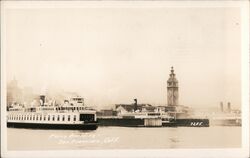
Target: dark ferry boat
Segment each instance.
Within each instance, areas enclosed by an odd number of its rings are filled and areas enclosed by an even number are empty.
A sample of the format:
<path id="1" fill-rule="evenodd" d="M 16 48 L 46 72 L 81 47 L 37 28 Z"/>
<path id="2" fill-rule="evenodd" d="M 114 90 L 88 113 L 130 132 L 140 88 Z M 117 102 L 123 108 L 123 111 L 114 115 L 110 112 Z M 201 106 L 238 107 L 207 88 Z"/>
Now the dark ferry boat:
<path id="1" fill-rule="evenodd" d="M 7 114 L 7 127 L 20 128 L 44 129 L 52 129 L 75 130 L 96 130 L 98 126 L 96 115 L 96 111 L 88 107 L 85 107 L 83 103 L 83 98 L 79 97 L 75 97 L 70 99 L 70 101 L 66 100 L 64 105 L 47 105 L 44 103 L 45 99 L 45 96 L 40 96 L 41 105 L 37 107 L 31 107 L 15 106 L 8 109 Z"/>

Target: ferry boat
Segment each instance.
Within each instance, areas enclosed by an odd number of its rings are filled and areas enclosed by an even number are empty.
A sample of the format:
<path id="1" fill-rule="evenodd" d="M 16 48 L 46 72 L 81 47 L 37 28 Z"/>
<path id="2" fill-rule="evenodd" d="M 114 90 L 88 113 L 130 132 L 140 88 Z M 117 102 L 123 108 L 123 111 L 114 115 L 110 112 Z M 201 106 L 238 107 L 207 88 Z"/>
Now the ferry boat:
<path id="1" fill-rule="evenodd" d="M 119 114 L 116 116 L 100 116 L 97 118 L 99 123 L 100 123 L 100 126 L 116 126 L 135 127 L 161 127 L 162 125 L 162 121 L 161 114 L 156 112 L 134 112 L 130 113 L 127 113 Z"/>
<path id="2" fill-rule="evenodd" d="M 139 113 L 128 113 L 120 115 L 114 116 L 100 116 L 97 118 L 99 123 L 100 123 L 100 126 L 118 126 L 137 127 L 187 127 L 209 127 L 209 119 L 203 118 L 193 118 L 189 117 L 183 118 L 177 118 L 173 116 L 166 112 L 141 112 Z"/>
<path id="3" fill-rule="evenodd" d="M 94 109 L 84 106 L 84 102 L 83 98 L 79 97 L 74 97 L 69 100 L 65 100 L 63 105 L 54 105 L 56 104 L 49 105 L 45 103 L 45 96 L 40 96 L 40 102 L 41 102 L 40 106 L 34 107 L 14 106 L 8 109 L 7 114 L 7 127 L 20 128 L 44 129 L 52 129 L 75 130 L 96 130 L 98 126 L 96 116 L 96 112 Z"/>

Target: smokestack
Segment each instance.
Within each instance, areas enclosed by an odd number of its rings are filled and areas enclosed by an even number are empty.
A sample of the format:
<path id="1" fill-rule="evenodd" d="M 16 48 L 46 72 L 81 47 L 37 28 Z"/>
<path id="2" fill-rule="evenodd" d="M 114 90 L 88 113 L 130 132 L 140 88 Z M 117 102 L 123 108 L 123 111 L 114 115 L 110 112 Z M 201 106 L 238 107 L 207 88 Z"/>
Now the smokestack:
<path id="1" fill-rule="evenodd" d="M 137 99 L 134 99 L 135 103 L 134 104 L 134 111 L 136 111 L 138 107 L 137 106 Z"/>
<path id="2" fill-rule="evenodd" d="M 229 101 L 227 107 L 228 108 L 228 112 L 231 112 L 231 103 Z"/>
<path id="3" fill-rule="evenodd" d="M 220 102 L 220 108 L 221 112 L 225 111 L 223 109 L 223 102 Z"/>
<path id="4" fill-rule="evenodd" d="M 40 100 L 41 106 L 44 106 L 45 100 L 45 95 L 40 95 Z"/>

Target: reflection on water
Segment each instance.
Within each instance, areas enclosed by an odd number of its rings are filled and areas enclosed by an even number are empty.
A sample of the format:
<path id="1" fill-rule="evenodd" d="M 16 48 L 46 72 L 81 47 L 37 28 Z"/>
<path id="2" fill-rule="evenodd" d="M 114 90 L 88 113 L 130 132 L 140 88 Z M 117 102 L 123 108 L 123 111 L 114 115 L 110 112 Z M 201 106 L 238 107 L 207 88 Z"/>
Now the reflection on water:
<path id="1" fill-rule="evenodd" d="M 140 128 L 118 127 L 100 127 L 94 131 L 60 130 L 41 130 L 21 129 L 7 128 L 8 150 L 33 150 L 78 149 L 150 149 L 179 148 L 233 148 L 240 147 L 241 143 L 241 127 L 219 127 L 197 128 L 192 127 L 164 128 Z"/>

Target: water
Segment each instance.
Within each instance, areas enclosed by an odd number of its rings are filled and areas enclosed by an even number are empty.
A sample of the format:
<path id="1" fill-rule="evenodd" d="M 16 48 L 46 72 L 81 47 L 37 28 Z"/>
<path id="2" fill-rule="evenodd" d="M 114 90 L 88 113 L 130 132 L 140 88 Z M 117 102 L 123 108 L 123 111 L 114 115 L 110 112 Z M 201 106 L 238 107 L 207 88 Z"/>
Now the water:
<path id="1" fill-rule="evenodd" d="M 241 127 L 213 127 L 201 128 L 189 127 L 167 128 L 141 128 L 119 127 L 100 127 L 94 131 L 56 130 L 41 130 L 23 129 L 7 128 L 8 150 L 48 150 L 71 149 L 142 149 L 158 149 L 181 148 L 237 148 L 241 146 Z"/>

